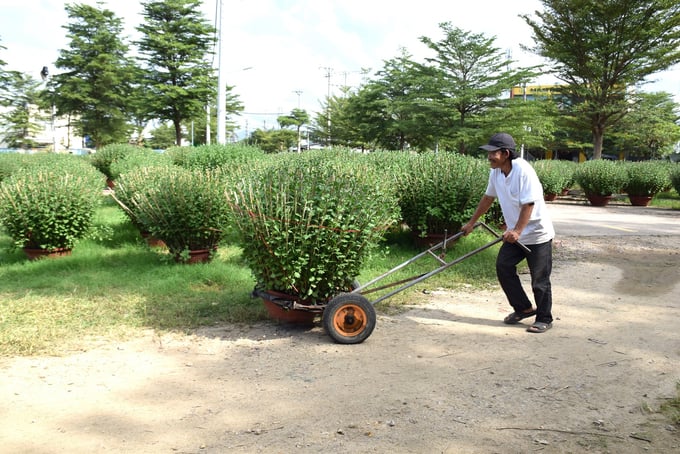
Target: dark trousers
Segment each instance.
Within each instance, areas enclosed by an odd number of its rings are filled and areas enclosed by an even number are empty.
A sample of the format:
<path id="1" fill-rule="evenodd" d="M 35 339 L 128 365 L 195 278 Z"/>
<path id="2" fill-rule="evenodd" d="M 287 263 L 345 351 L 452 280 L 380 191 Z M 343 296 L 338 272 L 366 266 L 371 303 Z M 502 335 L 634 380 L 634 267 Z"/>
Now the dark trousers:
<path id="1" fill-rule="evenodd" d="M 516 244 L 504 242 L 499 251 L 496 263 L 496 269 L 498 280 L 510 304 L 516 312 L 521 312 L 531 308 L 532 304 L 522 286 L 517 271 L 517 265 L 526 258 L 531 277 L 531 285 L 537 309 L 536 321 L 549 323 L 553 321 L 552 312 L 552 298 L 550 277 L 552 269 L 552 240 L 545 243 L 534 245 L 526 245 L 532 252 L 527 254 Z"/>

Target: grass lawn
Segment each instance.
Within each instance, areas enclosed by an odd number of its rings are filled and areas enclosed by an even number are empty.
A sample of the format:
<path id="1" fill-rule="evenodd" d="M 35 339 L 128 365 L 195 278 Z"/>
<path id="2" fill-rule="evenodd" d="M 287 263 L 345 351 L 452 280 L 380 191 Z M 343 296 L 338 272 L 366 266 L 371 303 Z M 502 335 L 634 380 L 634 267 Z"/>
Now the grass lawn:
<path id="1" fill-rule="evenodd" d="M 651 202 L 651 206 L 663 208 L 668 208 L 678 210 L 680 210 L 680 197 L 676 191 L 672 189 L 672 191 L 661 193 L 656 195 Z"/>

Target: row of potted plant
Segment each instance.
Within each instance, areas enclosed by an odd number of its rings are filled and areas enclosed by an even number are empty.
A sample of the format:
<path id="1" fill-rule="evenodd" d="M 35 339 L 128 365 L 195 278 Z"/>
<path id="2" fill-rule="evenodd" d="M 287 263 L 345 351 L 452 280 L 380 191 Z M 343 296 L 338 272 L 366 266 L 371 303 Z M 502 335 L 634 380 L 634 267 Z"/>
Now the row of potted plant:
<path id="1" fill-rule="evenodd" d="M 675 167 L 672 163 L 654 161 L 630 162 L 599 160 L 580 163 L 575 171 L 574 176 L 576 182 L 581 188 L 592 205 L 605 206 L 615 194 L 624 193 L 628 195 L 631 204 L 637 206 L 647 206 L 656 194 L 671 189 L 671 170 Z"/>
<path id="2" fill-rule="evenodd" d="M 558 196 L 564 193 L 574 185 L 574 176 L 575 170 L 578 164 L 572 161 L 560 160 L 540 160 L 533 162 L 533 166 L 542 185 L 545 199 L 549 201 L 553 200 Z"/>
<path id="3" fill-rule="evenodd" d="M 621 193 L 627 194 L 632 205 L 641 206 L 646 206 L 656 194 L 671 189 L 671 172 L 678 167 L 672 163 L 656 161 L 631 162 L 600 160 L 589 161 L 578 164 L 570 161 L 548 160 L 543 160 L 532 163 L 542 184 L 546 200 L 551 200 L 576 184 L 580 187 L 591 204 L 601 206 L 606 205 L 613 195 Z"/>
<path id="4" fill-rule="evenodd" d="M 308 302 L 321 301 L 351 285 L 369 251 L 377 244 L 388 227 L 399 223 L 410 228 L 418 238 L 447 231 L 453 235 L 469 217 L 486 186 L 489 165 L 483 160 L 453 154 L 381 152 L 365 155 L 343 150 L 312 151 L 302 154 L 219 156 L 219 149 L 212 149 L 205 157 L 191 156 L 192 150 L 163 154 L 130 148 L 97 167 L 109 173 L 99 172 L 86 158 L 52 155 L 19 158 L 16 166 L 7 165 L 0 189 L 0 221 L 19 247 L 69 248 L 88 231 L 93 210 L 104 196 L 101 190 L 105 177 L 116 178 L 114 196 L 141 232 L 148 232 L 163 240 L 176 261 L 189 261 L 194 250 L 212 253 L 232 228 L 244 255 L 261 287 L 278 291 Z M 564 189 L 570 173 L 587 195 L 626 189 L 631 193 L 651 180 L 667 189 L 677 167 L 658 166 L 654 163 L 623 163 L 592 161 L 577 165 L 535 163 L 539 176 L 557 174 L 555 188 Z M 662 167 L 665 179 L 651 178 Z"/>

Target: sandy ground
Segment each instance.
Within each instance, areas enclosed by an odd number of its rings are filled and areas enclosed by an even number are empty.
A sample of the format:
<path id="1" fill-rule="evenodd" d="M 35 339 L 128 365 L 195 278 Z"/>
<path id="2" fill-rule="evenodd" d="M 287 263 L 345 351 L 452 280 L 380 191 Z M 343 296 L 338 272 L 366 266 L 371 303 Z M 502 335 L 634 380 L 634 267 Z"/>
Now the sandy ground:
<path id="1" fill-rule="evenodd" d="M 267 322 L 251 327 L 224 327 L 202 330 L 191 335 L 143 333 L 137 338 L 123 342 L 104 339 L 84 345 L 83 351 L 62 357 L 0 358 L 0 453 L 84 453 L 105 452 L 148 453 L 433 453 L 597 453 L 680 452 L 680 431 L 656 411 L 665 399 L 675 396 L 675 386 L 680 378 L 680 330 L 677 323 L 680 306 L 680 237 L 628 237 L 623 242 L 615 238 L 561 238 L 556 242 L 553 280 L 555 327 L 543 335 L 526 333 L 528 323 L 509 327 L 499 322 L 510 311 L 499 290 L 481 291 L 465 288 L 451 293 L 427 288 L 426 280 L 418 290 L 423 300 L 405 313 L 381 316 L 371 337 L 360 345 L 337 345 L 318 327 L 303 329 Z"/>

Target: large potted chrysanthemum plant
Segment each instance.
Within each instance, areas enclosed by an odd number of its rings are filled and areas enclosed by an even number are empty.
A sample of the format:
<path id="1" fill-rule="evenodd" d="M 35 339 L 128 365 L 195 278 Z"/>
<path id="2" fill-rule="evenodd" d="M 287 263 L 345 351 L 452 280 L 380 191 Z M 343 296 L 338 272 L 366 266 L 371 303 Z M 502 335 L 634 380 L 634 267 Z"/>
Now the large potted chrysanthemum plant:
<path id="1" fill-rule="evenodd" d="M 272 317 L 295 322 L 312 323 L 315 310 L 307 310 L 324 304 L 336 294 L 350 290 L 369 252 L 383 236 L 387 228 L 399 219 L 394 187 L 388 179 L 380 178 L 375 167 L 360 155 L 335 150 L 282 155 L 265 160 L 241 170 L 226 187 L 225 195 L 231 205 L 233 221 L 245 259 L 256 279 L 257 285 L 253 294 L 262 298 Z"/>
<path id="2" fill-rule="evenodd" d="M 488 178 L 488 164 L 480 159 L 453 153 L 424 153 L 418 155 L 404 156 L 405 162 L 398 180 L 399 203 L 403 219 L 411 230 L 416 243 L 421 246 L 431 246 L 443 240 L 444 236 L 450 236 L 459 232 L 460 228 L 471 216 L 485 190 Z"/>
<path id="3" fill-rule="evenodd" d="M 229 220 L 229 209 L 223 195 L 223 185 L 221 173 L 217 171 L 188 170 L 172 165 L 167 166 L 142 167 L 120 175 L 116 188 L 119 199 L 138 224 L 156 238 L 163 241 L 175 261 L 182 263 L 193 263 L 209 261 L 213 256 L 228 226 Z"/>
<path id="4" fill-rule="evenodd" d="M 36 155 L 22 161 L 22 165 L 0 184 L 0 222 L 17 247 L 22 248 L 30 260 L 45 256 L 55 256 L 70 255 L 72 249 L 78 241 L 87 235 L 90 231 L 95 210 L 102 200 L 102 188 L 106 177 L 80 157 L 51 154 L 49 155 Z"/>

